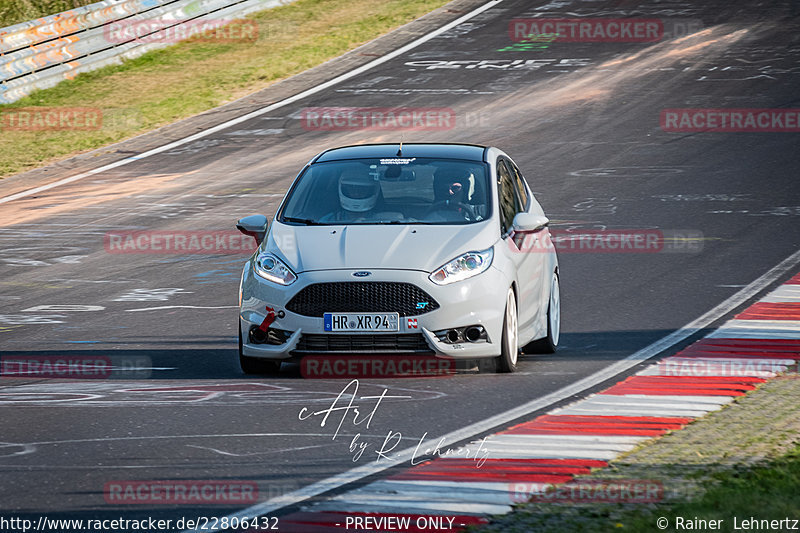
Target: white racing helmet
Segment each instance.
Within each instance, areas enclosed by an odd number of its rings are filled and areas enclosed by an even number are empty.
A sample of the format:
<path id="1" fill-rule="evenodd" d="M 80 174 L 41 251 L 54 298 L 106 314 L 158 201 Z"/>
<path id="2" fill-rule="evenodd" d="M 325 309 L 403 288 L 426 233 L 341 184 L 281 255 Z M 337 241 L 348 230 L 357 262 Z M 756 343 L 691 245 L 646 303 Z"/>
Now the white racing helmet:
<path id="1" fill-rule="evenodd" d="M 380 184 L 365 169 L 361 171 L 360 167 L 347 167 L 341 174 L 339 180 L 339 197 L 342 208 L 348 211 L 355 212 L 364 212 L 370 210 L 376 205 L 380 192 Z"/>

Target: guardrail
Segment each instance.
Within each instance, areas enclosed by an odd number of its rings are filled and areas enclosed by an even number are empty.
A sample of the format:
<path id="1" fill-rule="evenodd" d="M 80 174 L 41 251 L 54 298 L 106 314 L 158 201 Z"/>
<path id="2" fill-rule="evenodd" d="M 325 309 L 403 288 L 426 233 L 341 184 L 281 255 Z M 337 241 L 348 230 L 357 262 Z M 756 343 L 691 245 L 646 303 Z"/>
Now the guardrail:
<path id="1" fill-rule="evenodd" d="M 295 0 L 106 0 L 86 6 L 0 29 L 0 105 L 13 102 L 36 90 L 48 88 L 82 73 L 139 56 L 149 51 L 174 44 L 176 35 L 191 35 L 243 17 L 250 13 L 290 3 Z"/>

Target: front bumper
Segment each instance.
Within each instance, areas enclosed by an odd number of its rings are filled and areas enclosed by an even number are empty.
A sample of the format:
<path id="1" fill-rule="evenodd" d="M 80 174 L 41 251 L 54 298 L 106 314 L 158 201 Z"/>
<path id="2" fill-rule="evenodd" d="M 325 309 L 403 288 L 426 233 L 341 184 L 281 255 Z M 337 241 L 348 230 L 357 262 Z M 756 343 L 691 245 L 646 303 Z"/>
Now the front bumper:
<path id="1" fill-rule="evenodd" d="M 413 284 L 425 291 L 438 302 L 439 308 L 413 316 L 400 318 L 399 331 L 395 333 L 346 333 L 351 336 L 361 335 L 365 337 L 350 344 L 360 347 L 354 350 L 342 350 L 340 337 L 330 344 L 340 347 L 329 351 L 321 350 L 313 353 L 348 355 L 356 353 L 409 353 L 405 346 L 427 346 L 429 353 L 441 357 L 464 359 L 494 357 L 499 355 L 507 288 L 511 285 L 511 280 L 501 271 L 492 266 L 486 271 L 470 279 L 444 286 L 437 285 L 430 281 L 426 272 L 407 270 L 372 270 L 371 282 L 401 282 Z M 298 348 L 321 345 L 317 341 L 324 335 L 337 336 L 343 333 L 324 332 L 323 318 L 306 316 L 289 311 L 286 306 L 293 296 L 308 285 L 327 282 L 352 282 L 357 280 L 351 275 L 357 270 L 335 270 L 306 272 L 299 274 L 296 282 L 285 288 L 256 276 L 249 261 L 243 272 L 241 289 L 240 324 L 243 342 L 243 355 L 281 361 L 309 353 Z M 440 340 L 434 332 L 474 325 L 483 326 L 487 337 L 477 342 L 462 342 L 450 343 Z M 268 316 L 268 308 L 272 309 L 276 319 L 268 326 L 282 331 L 285 341 L 278 344 L 258 344 L 251 341 L 250 330 L 261 325 Z M 386 334 L 400 337 L 395 349 L 390 348 L 391 342 L 381 342 Z M 315 343 L 307 342 L 313 338 Z"/>

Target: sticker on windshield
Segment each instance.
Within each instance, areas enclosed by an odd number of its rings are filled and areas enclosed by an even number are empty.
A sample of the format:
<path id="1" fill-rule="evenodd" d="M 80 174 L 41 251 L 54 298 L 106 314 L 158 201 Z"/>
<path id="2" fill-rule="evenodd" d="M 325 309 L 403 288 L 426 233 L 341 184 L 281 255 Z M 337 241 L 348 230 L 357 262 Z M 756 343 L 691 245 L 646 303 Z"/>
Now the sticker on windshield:
<path id="1" fill-rule="evenodd" d="M 380 159 L 380 165 L 406 165 L 414 162 L 417 158 L 390 158 L 392 159 L 386 158 L 388 159 Z"/>

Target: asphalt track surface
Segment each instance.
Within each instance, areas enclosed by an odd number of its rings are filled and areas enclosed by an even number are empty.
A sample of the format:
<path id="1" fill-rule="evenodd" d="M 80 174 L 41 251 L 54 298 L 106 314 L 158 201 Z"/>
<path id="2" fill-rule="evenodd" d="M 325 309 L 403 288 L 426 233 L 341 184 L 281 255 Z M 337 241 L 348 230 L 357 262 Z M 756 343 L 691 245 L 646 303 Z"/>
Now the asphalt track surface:
<path id="1" fill-rule="evenodd" d="M 440 436 L 551 393 L 626 357 L 697 318 L 798 250 L 800 243 L 800 146 L 796 132 L 672 133 L 660 128 L 660 112 L 670 108 L 797 108 L 798 104 L 798 9 L 787 2 L 770 4 L 613 1 L 565 2 L 504 1 L 410 51 L 320 93 L 175 148 L 50 190 L 0 205 L 0 343 L 3 357 L 58 355 L 110 357 L 115 364 L 145 367 L 139 374 L 116 369 L 110 379 L 61 380 L 4 376 L 0 382 L 0 512 L 5 516 L 81 518 L 223 516 L 248 504 L 183 505 L 107 503 L 105 484 L 125 480 L 254 480 L 261 502 L 373 461 L 388 431 L 402 433 L 402 446 L 433 445 Z M 243 376 L 236 357 L 237 283 L 246 255 L 114 254 L 105 250 L 104 234 L 128 230 L 226 230 L 241 216 L 256 213 L 271 215 L 299 168 L 321 149 L 352 143 L 398 141 L 399 131 L 313 131 L 299 120 L 303 108 L 324 106 L 450 108 L 456 116 L 456 127 L 439 131 L 402 131 L 404 141 L 460 141 L 498 146 L 514 157 L 548 215 L 560 230 L 657 229 L 702 235 L 701 245 L 661 253 L 561 253 L 563 344 L 556 355 L 523 357 L 517 375 L 466 372 L 447 378 L 361 379 L 358 395 L 404 395 L 382 402 L 368 429 L 346 420 L 338 437 L 317 418 L 298 420 L 301 408 L 324 409 L 337 397 L 348 380 L 302 380 L 298 365 L 286 366 L 279 377 Z M 669 28 L 692 27 L 693 35 L 651 43 L 611 42 L 553 42 L 544 47 L 510 50 L 509 20 L 535 16 L 559 18 L 658 18 Z M 348 448 L 356 432 L 370 446 L 358 462 Z M 437 24 L 457 18 L 482 3 L 461 2 Z M 14 191 L 19 181 L 0 183 L 2 196 Z"/>

